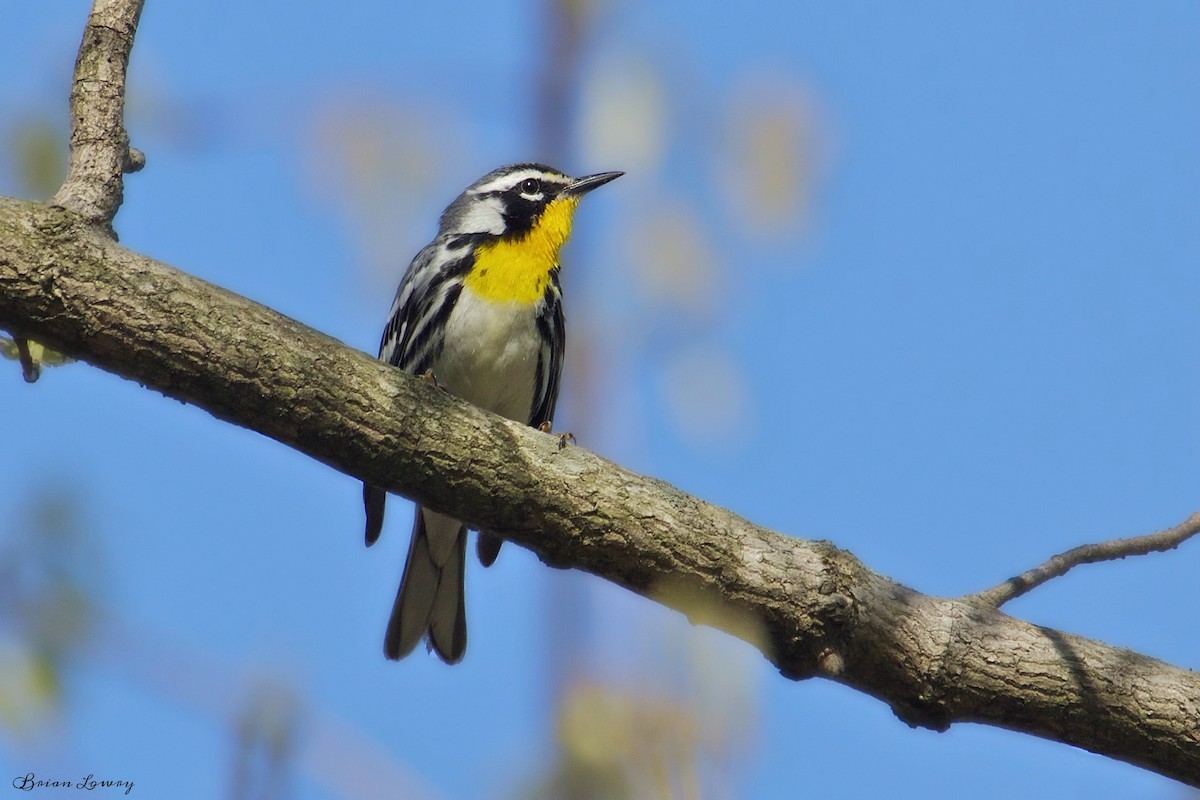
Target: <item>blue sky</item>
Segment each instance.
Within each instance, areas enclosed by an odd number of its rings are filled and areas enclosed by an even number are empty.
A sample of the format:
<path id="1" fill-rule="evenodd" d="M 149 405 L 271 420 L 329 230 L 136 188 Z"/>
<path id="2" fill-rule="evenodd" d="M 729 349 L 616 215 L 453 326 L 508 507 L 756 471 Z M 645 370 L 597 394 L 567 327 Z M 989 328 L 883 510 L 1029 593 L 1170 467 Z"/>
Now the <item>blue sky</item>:
<path id="1" fill-rule="evenodd" d="M 574 133 L 565 170 L 630 172 L 583 205 L 567 260 L 573 359 L 589 361 L 593 392 L 568 387 L 559 420 L 590 448 L 790 535 L 832 539 L 877 570 L 922 591 L 949 596 L 982 589 L 1076 544 L 1172 526 L 1200 507 L 1200 343 L 1194 313 L 1200 282 L 1200 7 L 1192 3 L 691 4 L 604 3 L 581 62 L 584 85 L 632 63 L 657 80 L 662 111 L 656 154 L 637 163 L 593 163 L 624 152 Z M 493 569 L 468 568 L 471 645 L 460 667 L 417 656 L 396 665 L 381 658 L 381 637 L 407 542 L 407 513 L 396 499 L 381 543 L 364 550 L 357 483 L 270 441 L 84 365 L 52 370 L 30 388 L 12 364 L 0 376 L 0 408 L 10 422 L 0 440 L 0 519 L 17 520 L 44 493 L 69 492 L 99 559 L 84 566 L 111 621 L 105 642 L 85 651 L 69 672 L 62 715 L 41 733 L 0 737 L 0 773 L 103 774 L 137 781 L 142 796 L 219 797 L 231 783 L 232 722 L 254 697 L 289 696 L 299 718 L 292 787 L 298 798 L 399 796 L 511 797 L 543 768 L 554 742 L 553 698 L 562 641 L 579 641 L 588 681 L 678 701 L 700 725 L 739 740 L 716 747 L 730 766 L 702 768 L 704 796 L 1182 796 L 1178 784 L 1086 752 L 983 726 L 958 725 L 945 734 L 909 730 L 881 703 L 827 682 L 786 682 L 749 648 L 588 577 L 549 572 L 529 554 L 509 547 Z M 403 7 L 370 0 L 322 17 L 280 2 L 177 4 L 149 1 L 133 57 L 130 129 L 149 166 L 129 181 L 117 228 L 124 244 L 262 302 L 359 348 L 373 351 L 395 281 L 453 195 L 496 164 L 535 157 L 531 79 L 542 60 L 538 3 Z M 1082 569 L 1011 604 L 1010 613 L 1197 669 L 1197 544 L 1172 553 Z M 803 225 L 766 233 L 730 219 L 743 185 L 729 178 L 727 139 L 759 86 L 801 115 L 811 148 Z M 87 4 L 13 3 L 0 43 L 0 137 L 30 118 L 66 126 L 65 89 Z M 669 204 L 702 233 L 713 270 L 695 308 L 632 287 L 629 229 Z M 732 400 L 684 407 L 702 421 L 729 417 L 715 433 L 680 424 L 678 377 L 696 394 Z M 358 183 L 348 176 L 360 132 L 393 131 Z M 0 160 L 0 192 L 20 192 L 9 155 Z M 677 290 L 700 281 L 687 272 L 666 282 Z"/>

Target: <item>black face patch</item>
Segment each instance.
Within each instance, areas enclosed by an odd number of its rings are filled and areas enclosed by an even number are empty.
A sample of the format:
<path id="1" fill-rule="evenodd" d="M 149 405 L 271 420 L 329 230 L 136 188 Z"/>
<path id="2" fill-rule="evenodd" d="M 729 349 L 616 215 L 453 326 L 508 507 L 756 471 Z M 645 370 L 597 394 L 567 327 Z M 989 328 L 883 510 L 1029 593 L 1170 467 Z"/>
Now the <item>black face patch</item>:
<path id="1" fill-rule="evenodd" d="M 505 236 L 520 237 L 528 233 L 547 205 L 559 195 L 566 185 L 553 182 L 547 179 L 527 178 L 508 190 L 495 193 L 504 203 L 503 215 L 506 226 Z M 527 197 L 526 195 L 537 195 L 541 196 Z"/>
<path id="2" fill-rule="evenodd" d="M 533 200 L 523 197 L 517 189 L 501 193 L 504 204 L 505 236 L 522 236 L 529 232 L 545 207 L 544 199 Z"/>

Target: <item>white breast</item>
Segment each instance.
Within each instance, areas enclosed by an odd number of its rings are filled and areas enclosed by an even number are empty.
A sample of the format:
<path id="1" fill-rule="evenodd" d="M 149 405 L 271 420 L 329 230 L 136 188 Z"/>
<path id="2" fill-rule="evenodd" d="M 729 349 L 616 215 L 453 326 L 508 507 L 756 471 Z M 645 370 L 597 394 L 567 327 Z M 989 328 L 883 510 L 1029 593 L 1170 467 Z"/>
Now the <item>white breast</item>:
<path id="1" fill-rule="evenodd" d="M 456 304 L 448 319 L 443 349 L 431 368 L 438 382 L 452 393 L 476 405 L 518 422 L 528 423 L 532 408 L 540 340 L 536 325 L 535 305 L 495 302 L 484 299 L 464 286 Z"/>

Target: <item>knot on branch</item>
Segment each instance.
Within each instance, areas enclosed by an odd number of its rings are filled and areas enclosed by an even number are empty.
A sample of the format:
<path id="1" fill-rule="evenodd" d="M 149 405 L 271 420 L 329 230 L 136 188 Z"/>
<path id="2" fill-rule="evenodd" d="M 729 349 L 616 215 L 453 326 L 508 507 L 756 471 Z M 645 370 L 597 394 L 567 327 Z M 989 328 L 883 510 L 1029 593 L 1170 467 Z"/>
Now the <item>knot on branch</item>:
<path id="1" fill-rule="evenodd" d="M 901 702 L 890 703 L 890 707 L 897 718 L 912 728 L 923 728 L 943 734 L 950 726 L 953 720 L 951 715 L 941 701 L 929 697 L 929 702 L 921 702 L 926 698 L 918 698 L 917 703 Z"/>
<path id="2" fill-rule="evenodd" d="M 129 147 L 122 167 L 124 173 L 129 174 L 138 172 L 146 166 L 146 158 L 144 153 L 138 149 L 133 147 Z"/>

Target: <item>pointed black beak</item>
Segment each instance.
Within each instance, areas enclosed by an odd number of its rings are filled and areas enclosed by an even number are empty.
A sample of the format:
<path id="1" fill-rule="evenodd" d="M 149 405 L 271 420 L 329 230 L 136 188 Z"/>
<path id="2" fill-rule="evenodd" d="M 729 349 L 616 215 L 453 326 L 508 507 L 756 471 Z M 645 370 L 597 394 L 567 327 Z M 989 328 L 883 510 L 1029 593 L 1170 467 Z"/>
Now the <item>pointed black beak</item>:
<path id="1" fill-rule="evenodd" d="M 569 184 L 561 193 L 565 195 L 574 195 L 581 196 L 625 174 L 619 171 L 596 174 L 576 179 L 573 183 Z"/>

